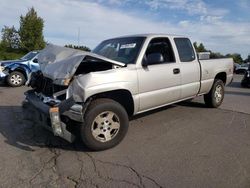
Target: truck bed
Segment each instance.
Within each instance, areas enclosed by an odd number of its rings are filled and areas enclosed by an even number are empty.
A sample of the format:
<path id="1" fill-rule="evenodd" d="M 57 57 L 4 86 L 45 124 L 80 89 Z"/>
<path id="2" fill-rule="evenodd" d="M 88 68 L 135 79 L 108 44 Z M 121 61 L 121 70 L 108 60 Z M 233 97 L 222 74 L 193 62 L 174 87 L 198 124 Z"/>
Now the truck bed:
<path id="1" fill-rule="evenodd" d="M 199 94 L 203 94 L 208 92 L 206 91 L 209 91 L 213 84 L 215 76 L 219 73 L 222 72 L 226 73 L 227 77 L 226 82 L 225 80 L 225 85 L 229 84 L 232 81 L 233 77 L 233 59 L 231 58 L 223 58 L 219 59 L 216 59 L 200 60 L 201 70 L 201 88 Z"/>

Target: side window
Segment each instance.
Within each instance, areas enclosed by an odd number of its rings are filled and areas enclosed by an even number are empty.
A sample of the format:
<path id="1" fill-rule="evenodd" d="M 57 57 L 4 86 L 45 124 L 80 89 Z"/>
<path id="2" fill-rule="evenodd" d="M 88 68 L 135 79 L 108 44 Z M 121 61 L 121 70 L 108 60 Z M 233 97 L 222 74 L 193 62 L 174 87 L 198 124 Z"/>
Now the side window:
<path id="1" fill-rule="evenodd" d="M 33 58 L 33 63 L 38 63 L 38 59 L 36 57 L 34 60 Z"/>
<path id="2" fill-rule="evenodd" d="M 162 55 L 163 59 L 162 63 L 171 63 L 175 62 L 175 59 L 171 44 L 168 38 L 155 38 L 151 40 L 147 48 L 144 58 L 148 59 L 147 58 L 148 56 L 152 54 L 157 54 L 157 53 Z"/>
<path id="3" fill-rule="evenodd" d="M 195 58 L 195 54 L 191 43 L 189 39 L 187 38 L 176 38 L 174 39 L 179 55 L 181 63 L 182 62 L 189 62 L 194 60 Z"/>

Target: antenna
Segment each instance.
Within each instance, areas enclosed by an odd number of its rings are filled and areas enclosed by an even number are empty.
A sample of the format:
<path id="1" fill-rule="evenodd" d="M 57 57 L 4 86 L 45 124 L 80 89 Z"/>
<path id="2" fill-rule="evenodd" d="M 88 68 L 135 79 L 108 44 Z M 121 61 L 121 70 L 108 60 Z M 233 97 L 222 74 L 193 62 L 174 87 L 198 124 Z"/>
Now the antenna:
<path id="1" fill-rule="evenodd" d="M 80 44 L 80 27 L 78 27 L 78 48 Z"/>

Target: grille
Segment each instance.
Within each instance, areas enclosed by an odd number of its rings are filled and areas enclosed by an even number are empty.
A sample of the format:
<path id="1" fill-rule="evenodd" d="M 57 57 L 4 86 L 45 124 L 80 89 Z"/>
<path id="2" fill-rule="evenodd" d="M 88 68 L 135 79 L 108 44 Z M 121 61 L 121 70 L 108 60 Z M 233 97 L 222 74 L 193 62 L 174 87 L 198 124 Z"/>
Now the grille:
<path id="1" fill-rule="evenodd" d="M 67 86 L 64 86 L 53 84 L 53 81 L 49 78 L 45 77 L 42 75 L 35 75 L 35 77 L 33 77 L 33 84 L 30 85 L 34 88 L 35 88 L 35 91 L 39 92 L 40 94 L 40 92 L 47 96 L 53 96 L 53 94 L 57 92 L 62 90 L 67 89 Z"/>

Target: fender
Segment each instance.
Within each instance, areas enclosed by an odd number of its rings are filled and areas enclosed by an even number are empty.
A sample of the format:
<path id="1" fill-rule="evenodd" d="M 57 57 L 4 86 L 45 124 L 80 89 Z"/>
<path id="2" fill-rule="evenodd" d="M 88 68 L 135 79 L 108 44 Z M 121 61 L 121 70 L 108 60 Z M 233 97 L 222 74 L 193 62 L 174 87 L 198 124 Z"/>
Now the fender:
<path id="1" fill-rule="evenodd" d="M 26 73 L 25 74 L 24 76 L 28 79 L 29 79 L 29 76 L 31 72 L 31 70 L 28 65 L 17 63 L 13 63 L 8 65 L 7 64 L 6 69 L 10 70 L 7 72 L 9 73 L 17 70 L 21 70 Z"/>

